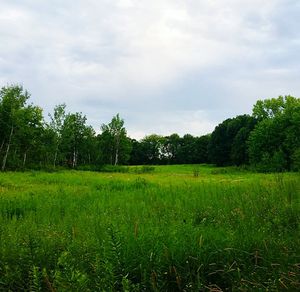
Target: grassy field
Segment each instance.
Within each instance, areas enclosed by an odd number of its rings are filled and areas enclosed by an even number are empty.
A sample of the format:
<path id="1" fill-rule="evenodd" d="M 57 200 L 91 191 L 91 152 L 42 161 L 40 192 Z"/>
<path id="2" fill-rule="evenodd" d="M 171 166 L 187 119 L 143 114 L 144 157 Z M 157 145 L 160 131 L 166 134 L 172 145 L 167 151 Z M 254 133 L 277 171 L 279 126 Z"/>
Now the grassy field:
<path id="1" fill-rule="evenodd" d="M 300 204 L 300 173 L 270 174 L 257 174 L 230 168 L 213 168 L 209 166 L 177 166 L 157 166 L 153 171 L 139 167 L 128 168 L 129 173 L 107 173 L 64 171 L 55 173 L 37 172 L 13 173 L 0 173 L 0 291 L 164 291 L 279 290 L 300 290 L 300 238 L 299 234 Z"/>

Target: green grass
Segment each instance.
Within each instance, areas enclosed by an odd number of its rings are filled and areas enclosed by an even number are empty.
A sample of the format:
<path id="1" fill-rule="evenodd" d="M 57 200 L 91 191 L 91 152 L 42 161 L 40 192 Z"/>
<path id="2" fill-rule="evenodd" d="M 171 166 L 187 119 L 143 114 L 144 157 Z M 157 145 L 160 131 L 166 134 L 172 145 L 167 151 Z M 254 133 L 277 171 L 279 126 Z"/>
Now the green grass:
<path id="1" fill-rule="evenodd" d="M 299 196 L 300 181 L 299 173 L 271 174 L 257 174 L 230 168 L 217 169 L 207 165 L 201 166 L 183 165 L 179 166 L 156 166 L 154 170 L 142 172 L 136 167 L 129 168 L 128 173 L 108 173 L 65 171 L 54 173 L 36 172 L 14 173 L 0 173 L 0 290 L 7 291 L 150 291 L 207 291 L 215 289 L 230 290 L 300 290 L 299 278 L 300 256 L 299 218 Z M 199 176 L 194 176 L 196 168 Z"/>

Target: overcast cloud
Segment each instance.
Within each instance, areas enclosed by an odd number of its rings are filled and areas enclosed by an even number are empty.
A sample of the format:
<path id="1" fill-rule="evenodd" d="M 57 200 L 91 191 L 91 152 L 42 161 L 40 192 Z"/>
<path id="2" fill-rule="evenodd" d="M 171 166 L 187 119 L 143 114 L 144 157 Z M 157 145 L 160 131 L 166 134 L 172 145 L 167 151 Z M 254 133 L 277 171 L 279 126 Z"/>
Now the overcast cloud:
<path id="1" fill-rule="evenodd" d="M 57 104 L 66 102 L 69 111 L 82 111 L 95 129 L 99 130 L 101 124 L 109 121 L 118 112 L 125 120 L 125 125 L 131 137 L 139 138 L 152 133 L 167 135 L 175 132 L 181 135 L 188 133 L 199 136 L 211 132 L 218 123 L 229 117 L 250 112 L 256 100 L 290 94 L 299 98 L 300 86 L 300 1 L 296 0 L 181 0 L 90 0 L 80 1 L 0 0 L 0 86 L 12 83 L 21 83 L 32 95 L 31 101 L 43 107 L 46 115 Z"/>

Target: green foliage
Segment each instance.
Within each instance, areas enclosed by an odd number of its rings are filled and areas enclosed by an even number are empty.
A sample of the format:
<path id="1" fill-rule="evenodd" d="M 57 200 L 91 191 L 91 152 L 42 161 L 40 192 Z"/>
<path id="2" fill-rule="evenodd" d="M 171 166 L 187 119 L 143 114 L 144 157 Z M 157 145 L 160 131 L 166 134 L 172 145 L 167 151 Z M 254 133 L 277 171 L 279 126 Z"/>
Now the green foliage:
<path id="1" fill-rule="evenodd" d="M 52 154 L 53 158 L 53 167 L 55 168 L 57 164 L 57 162 L 61 162 L 63 159 L 63 155 L 60 150 L 61 150 L 60 147 L 63 141 L 62 140 L 63 128 L 66 116 L 66 104 L 55 105 L 53 116 L 49 114 L 51 121 L 49 124 L 46 128 L 46 132 L 49 140 L 51 141 L 49 145 L 49 149 L 48 151 Z"/>
<path id="2" fill-rule="evenodd" d="M 102 133 L 99 137 L 101 148 L 103 160 L 104 163 L 109 164 L 115 165 L 122 164 L 126 164 L 128 161 L 130 156 L 129 155 L 131 151 L 131 144 L 129 139 L 127 136 L 126 130 L 124 126 L 124 120 L 120 118 L 119 113 L 113 117 L 111 122 L 107 125 L 103 124 L 101 127 Z"/>
<path id="3" fill-rule="evenodd" d="M 153 134 L 145 137 L 139 142 L 135 140 L 132 140 L 132 149 L 130 161 L 130 164 L 134 165 L 143 164 L 187 164 L 191 163 L 195 164 L 200 163 L 208 163 L 208 153 L 207 149 L 210 139 L 210 135 L 207 135 L 199 137 L 194 137 L 191 135 L 187 134 L 181 137 L 177 134 L 173 134 L 165 137 L 159 135 Z"/>
<path id="4" fill-rule="evenodd" d="M 27 116 L 34 112 L 38 114 L 38 109 L 30 106 L 26 107 L 26 103 L 30 96 L 28 92 L 23 90 L 23 87 L 18 85 L 13 85 L 11 86 L 3 87 L 0 91 L 0 134 L 1 140 L 0 157 L 2 160 L 2 165 L 1 169 L 4 170 L 7 166 L 7 162 L 11 161 L 9 158 L 13 144 L 16 145 L 15 149 L 15 153 L 24 151 L 20 144 L 22 144 L 20 140 L 22 135 L 22 138 L 26 138 L 22 130 L 27 130 L 27 134 L 31 135 L 30 126 L 35 127 L 34 121 L 29 121 Z M 19 156 L 14 155 L 12 160 L 15 162 L 11 165 L 15 167 L 18 163 Z M 35 118 L 35 114 L 31 115 Z M 22 128 L 25 126 L 25 129 Z"/>
<path id="5" fill-rule="evenodd" d="M 223 122 L 216 127 L 211 136 L 210 142 L 208 146 L 209 154 L 211 162 L 212 162 L 219 166 L 232 165 L 240 165 L 248 163 L 247 146 L 246 142 L 256 123 L 255 119 L 247 115 L 242 115 L 232 119 L 228 119 Z"/>
<path id="6" fill-rule="evenodd" d="M 62 152 L 66 155 L 64 155 L 67 160 L 69 165 L 73 168 L 77 167 L 79 159 L 83 160 L 82 159 L 85 154 L 86 146 L 88 145 L 85 140 L 93 139 L 92 138 L 94 134 L 93 130 L 86 126 L 86 117 L 81 114 L 83 113 L 76 113 L 74 114 L 67 114 L 64 121 L 61 133 L 62 137 L 62 141 L 61 145 Z"/>
<path id="7" fill-rule="evenodd" d="M 69 291 L 81 291 L 85 290 L 88 286 L 88 276 L 77 268 L 76 259 L 67 251 L 63 251 L 58 257 L 54 274 L 53 287 L 60 290 Z"/>
<path id="8" fill-rule="evenodd" d="M 297 170 L 297 157 L 297 150 L 300 146 L 300 100 L 290 96 L 280 97 L 279 98 L 262 101 L 258 101 L 253 110 L 253 115 L 257 116 L 260 121 L 250 135 L 248 143 L 250 161 L 252 165 L 256 165 L 260 170 L 269 171 Z"/>
<path id="9" fill-rule="evenodd" d="M 56 105 L 48 123 L 44 121 L 42 108 L 27 103 L 31 95 L 19 85 L 10 85 L 0 89 L 0 154 L 1 170 L 11 170 L 42 169 L 52 171 L 64 168 L 98 171 L 125 172 L 126 168 L 111 168 L 106 165 L 128 165 L 192 164 L 207 163 L 213 163 L 218 166 L 224 166 L 233 165 L 241 167 L 250 166 L 264 172 L 299 171 L 300 127 L 300 99 L 291 96 L 287 96 L 257 101 L 253 108 L 253 115 L 240 115 L 234 118 L 227 119 L 218 125 L 211 134 L 198 137 L 187 134 L 182 137 L 175 133 L 168 136 L 162 136 L 154 134 L 146 136 L 140 141 L 128 138 L 124 125 L 124 121 L 118 114 L 112 118 L 111 123 L 101 125 L 101 134 L 97 135 L 92 127 L 86 124 L 87 118 L 81 112 L 67 113 L 65 104 Z M 148 171 L 139 169 L 140 173 Z"/>
<path id="10" fill-rule="evenodd" d="M 279 114 L 283 111 L 285 105 L 285 101 L 283 97 L 279 96 L 278 98 L 267 99 L 262 101 L 263 100 L 258 100 L 254 106 L 253 109 L 253 116 L 260 120 L 266 119 L 269 118 L 273 118 Z"/>
<path id="11" fill-rule="evenodd" d="M 295 149 L 291 157 L 292 163 L 292 170 L 296 171 L 300 171 L 300 147 L 296 149 Z"/>
<path id="12" fill-rule="evenodd" d="M 143 138 L 141 142 L 146 164 L 159 164 L 162 159 L 164 158 L 164 154 L 163 149 L 165 142 L 166 142 L 164 137 L 159 135 L 153 134 L 147 136 Z"/>

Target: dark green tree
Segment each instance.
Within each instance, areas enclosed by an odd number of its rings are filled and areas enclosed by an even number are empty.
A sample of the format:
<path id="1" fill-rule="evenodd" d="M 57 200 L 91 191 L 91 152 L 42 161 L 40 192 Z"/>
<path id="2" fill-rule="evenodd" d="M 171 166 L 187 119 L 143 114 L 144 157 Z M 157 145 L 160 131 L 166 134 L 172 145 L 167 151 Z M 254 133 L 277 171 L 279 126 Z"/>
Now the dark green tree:
<path id="1" fill-rule="evenodd" d="M 211 139 L 208 147 L 210 160 L 214 163 L 219 166 L 230 165 L 239 165 L 248 163 L 247 140 L 256 123 L 256 119 L 248 115 L 241 115 L 234 118 L 231 118 L 224 121 L 216 127 L 211 136 Z"/>
<path id="2" fill-rule="evenodd" d="M 181 139 L 178 134 L 174 133 L 169 136 L 166 136 L 164 139 L 164 143 L 162 151 L 165 162 L 165 163 L 170 164 L 174 164 L 176 163 L 178 159 L 178 155 L 181 144 Z"/>
<path id="3" fill-rule="evenodd" d="M 148 163 L 148 157 L 147 159 L 145 144 L 134 139 L 131 139 L 131 147 L 132 149 L 130 155 L 129 164 L 132 165 L 144 165 Z"/>
<path id="4" fill-rule="evenodd" d="M 227 130 L 232 119 L 227 119 L 217 126 L 214 130 L 211 136 L 211 139 L 208 148 L 210 161 L 214 163 L 219 166 L 223 166 L 227 164 L 230 164 L 230 159 L 231 145 L 233 138 L 234 137 L 229 137 Z"/>
<path id="5" fill-rule="evenodd" d="M 183 164 L 195 163 L 194 160 L 195 160 L 196 152 L 196 139 L 190 134 L 186 134 L 181 138 L 180 145 L 178 152 L 177 158 L 178 163 Z"/>
<path id="6" fill-rule="evenodd" d="M 1 136 L 0 146 L 0 150 L 2 162 L 1 170 L 4 171 L 6 167 L 7 162 L 11 147 L 13 143 L 16 144 L 15 138 L 20 127 L 18 127 L 22 118 L 24 108 L 26 103 L 30 96 L 28 92 L 24 90 L 22 86 L 18 85 L 12 85 L 4 87 L 0 90 L 0 132 Z"/>
<path id="7" fill-rule="evenodd" d="M 248 142 L 250 162 L 253 165 L 264 171 L 280 171 L 294 169 L 297 164 L 297 152 L 299 151 L 300 143 L 300 99 L 289 96 L 281 97 L 271 99 L 257 102 L 254 106 L 253 111 L 253 115 L 259 119 L 259 122 L 251 133 Z"/>
<path id="8" fill-rule="evenodd" d="M 165 138 L 162 136 L 154 134 L 152 134 L 143 138 L 141 141 L 142 146 L 144 153 L 146 159 L 145 164 L 161 164 L 164 158 L 164 154 L 163 150 L 165 142 Z"/>
<path id="9" fill-rule="evenodd" d="M 41 138 L 44 130 L 42 109 L 40 107 L 29 105 L 21 110 L 19 116 L 18 124 L 16 127 L 16 143 L 15 147 L 18 151 L 21 158 L 21 164 L 24 169 L 30 153 L 29 161 L 33 164 L 39 163 L 40 159 Z"/>
<path id="10" fill-rule="evenodd" d="M 62 135 L 61 150 L 64 154 L 68 165 L 73 168 L 77 167 L 80 158 L 82 154 L 82 145 L 84 141 L 84 137 L 86 129 L 86 117 L 81 113 L 77 113 L 73 114 L 69 114 L 66 115 L 62 129 Z"/>
<path id="11" fill-rule="evenodd" d="M 196 137 L 195 146 L 195 162 L 193 163 L 208 163 L 209 161 L 208 151 L 208 147 L 211 137 L 211 136 L 209 133 L 208 135 L 204 135 L 199 137 Z"/>

